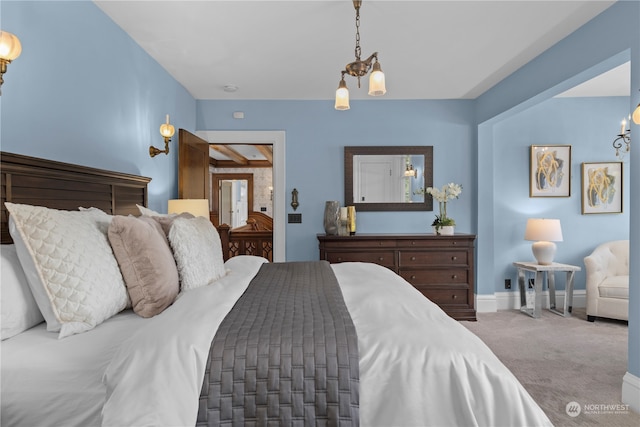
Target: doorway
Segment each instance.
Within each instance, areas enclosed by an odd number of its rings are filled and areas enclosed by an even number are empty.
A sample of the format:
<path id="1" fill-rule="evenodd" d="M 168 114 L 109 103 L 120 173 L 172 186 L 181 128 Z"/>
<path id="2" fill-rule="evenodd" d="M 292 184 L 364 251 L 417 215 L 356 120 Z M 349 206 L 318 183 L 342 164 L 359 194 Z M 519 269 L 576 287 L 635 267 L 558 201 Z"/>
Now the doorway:
<path id="1" fill-rule="evenodd" d="M 285 186 L 285 173 L 286 169 L 285 160 L 285 131 L 198 131 L 196 134 L 207 141 L 212 144 L 271 144 L 273 148 L 273 222 L 273 261 L 278 262 L 282 262 L 286 260 L 286 206 L 287 196 Z"/>

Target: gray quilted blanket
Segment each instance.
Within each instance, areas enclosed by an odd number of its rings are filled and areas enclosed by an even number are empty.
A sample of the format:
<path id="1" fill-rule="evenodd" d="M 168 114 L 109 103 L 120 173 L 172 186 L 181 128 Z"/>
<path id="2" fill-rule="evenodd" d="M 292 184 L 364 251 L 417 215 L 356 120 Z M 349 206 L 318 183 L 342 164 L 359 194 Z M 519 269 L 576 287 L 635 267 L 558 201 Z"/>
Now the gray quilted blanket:
<path id="1" fill-rule="evenodd" d="M 212 342 L 200 400 L 197 426 L 239 425 L 310 426 L 357 426 L 359 422 L 359 380 L 357 335 L 332 269 L 326 261 L 311 262 L 268 263 L 264 264 L 243 295 L 221 324 Z"/>

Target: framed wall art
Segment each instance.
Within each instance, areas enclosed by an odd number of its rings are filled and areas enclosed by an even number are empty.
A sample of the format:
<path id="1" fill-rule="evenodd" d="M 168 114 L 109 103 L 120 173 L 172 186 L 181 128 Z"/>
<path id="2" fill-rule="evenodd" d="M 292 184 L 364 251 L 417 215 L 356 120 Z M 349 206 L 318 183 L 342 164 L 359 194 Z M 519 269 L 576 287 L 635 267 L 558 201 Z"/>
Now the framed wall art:
<path id="1" fill-rule="evenodd" d="M 571 145 L 556 145 L 550 146 L 532 145 L 530 153 L 530 197 L 570 197 L 571 182 Z"/>
<path id="2" fill-rule="evenodd" d="M 611 213 L 622 213 L 623 209 L 623 162 L 605 162 L 585 163 L 581 164 L 581 179 L 582 183 L 581 187 L 582 197 L 582 214 Z"/>

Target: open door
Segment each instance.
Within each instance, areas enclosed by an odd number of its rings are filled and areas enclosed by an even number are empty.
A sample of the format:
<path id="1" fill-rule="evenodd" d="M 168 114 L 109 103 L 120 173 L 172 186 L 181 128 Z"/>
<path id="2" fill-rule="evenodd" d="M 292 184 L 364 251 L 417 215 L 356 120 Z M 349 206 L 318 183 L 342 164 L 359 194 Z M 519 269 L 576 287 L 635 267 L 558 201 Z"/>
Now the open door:
<path id="1" fill-rule="evenodd" d="M 179 156 L 178 179 L 178 197 L 181 199 L 209 199 L 210 190 L 209 175 L 209 143 L 205 140 L 183 129 L 179 129 Z M 211 204 L 209 200 L 209 206 L 211 211 Z"/>

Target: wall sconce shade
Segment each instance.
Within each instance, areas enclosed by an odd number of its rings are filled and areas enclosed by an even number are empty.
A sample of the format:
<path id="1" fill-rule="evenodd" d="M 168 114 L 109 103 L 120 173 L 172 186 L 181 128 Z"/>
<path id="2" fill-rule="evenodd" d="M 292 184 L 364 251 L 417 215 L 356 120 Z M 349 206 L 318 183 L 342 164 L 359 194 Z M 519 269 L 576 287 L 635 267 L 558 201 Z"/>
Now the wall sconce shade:
<path id="1" fill-rule="evenodd" d="M 0 30 L 0 87 L 3 83 L 3 76 L 7 69 L 7 65 L 21 54 L 22 49 L 20 41 L 14 34 Z"/>
<path id="2" fill-rule="evenodd" d="M 636 125 L 640 125 L 640 102 L 632 114 L 632 119 L 633 121 Z"/>
<path id="3" fill-rule="evenodd" d="M 403 175 L 406 177 L 412 177 L 417 178 L 417 169 L 414 169 L 412 165 L 407 165 Z"/>
<path id="4" fill-rule="evenodd" d="M 539 264 L 544 265 L 552 264 L 556 251 L 556 245 L 552 242 L 563 241 L 560 219 L 528 219 L 526 227 L 524 239 L 535 242 L 532 246 L 532 251 Z"/>
<path id="5" fill-rule="evenodd" d="M 168 213 L 171 214 L 190 213 L 196 217 L 201 216 L 210 219 L 209 210 L 209 203 L 208 199 L 172 199 L 168 201 Z"/>
<path id="6" fill-rule="evenodd" d="M 152 158 L 161 153 L 165 153 L 167 156 L 169 152 L 169 143 L 171 139 L 175 132 L 174 126 L 170 124 L 169 120 L 169 116 L 167 113 L 166 118 L 166 123 L 162 124 L 159 129 L 160 133 L 164 139 L 165 143 L 165 147 L 163 151 L 153 146 L 149 146 L 149 153 Z"/>

